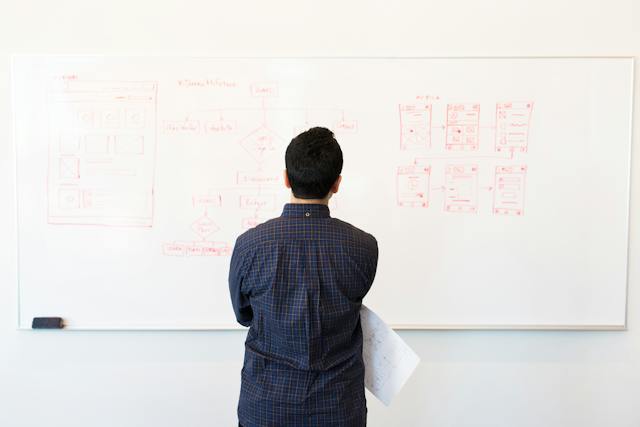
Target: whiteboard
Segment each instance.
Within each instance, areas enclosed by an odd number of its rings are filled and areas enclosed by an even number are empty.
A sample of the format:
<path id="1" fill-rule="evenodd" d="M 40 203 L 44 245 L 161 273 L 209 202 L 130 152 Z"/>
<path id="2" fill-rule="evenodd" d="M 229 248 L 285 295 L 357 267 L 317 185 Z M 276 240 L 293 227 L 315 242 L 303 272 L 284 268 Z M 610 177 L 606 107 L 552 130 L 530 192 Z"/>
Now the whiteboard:
<path id="1" fill-rule="evenodd" d="M 313 125 L 333 128 L 345 154 L 342 189 L 330 202 L 331 214 L 372 233 L 379 240 L 380 256 L 376 280 L 365 302 L 383 318 L 398 328 L 563 328 L 612 329 L 625 328 L 633 61 L 629 58 L 252 58 L 61 56 L 15 56 L 13 62 L 12 85 L 16 152 L 19 243 L 19 327 L 28 329 L 34 316 L 61 316 L 70 329 L 211 329 L 236 327 L 228 295 L 228 265 L 235 238 L 243 231 L 278 215 L 289 196 L 282 183 L 284 150 L 293 136 Z"/>

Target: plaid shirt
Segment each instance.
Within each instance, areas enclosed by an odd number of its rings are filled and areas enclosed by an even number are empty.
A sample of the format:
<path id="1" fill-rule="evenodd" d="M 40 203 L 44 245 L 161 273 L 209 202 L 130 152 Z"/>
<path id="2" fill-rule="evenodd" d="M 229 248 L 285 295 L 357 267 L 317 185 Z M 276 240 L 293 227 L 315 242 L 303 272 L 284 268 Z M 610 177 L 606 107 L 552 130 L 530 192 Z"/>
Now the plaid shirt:
<path id="1" fill-rule="evenodd" d="M 292 427 L 365 426 L 367 413 L 364 389 L 364 367 L 362 357 L 362 333 L 359 314 L 362 299 L 371 287 L 376 272 L 378 253 L 377 243 L 374 237 L 345 222 L 330 217 L 328 206 L 319 204 L 286 204 L 281 216 L 261 224 L 238 237 L 231 260 L 229 283 L 232 303 L 238 323 L 250 327 L 247 335 L 238 414 L 240 423 L 245 427 Z"/>

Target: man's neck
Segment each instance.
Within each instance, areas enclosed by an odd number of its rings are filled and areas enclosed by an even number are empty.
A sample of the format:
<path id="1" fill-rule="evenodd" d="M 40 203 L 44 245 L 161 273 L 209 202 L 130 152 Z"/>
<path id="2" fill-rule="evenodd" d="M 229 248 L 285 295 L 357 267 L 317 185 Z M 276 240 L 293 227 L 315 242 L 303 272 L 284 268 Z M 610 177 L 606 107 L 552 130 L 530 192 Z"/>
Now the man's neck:
<path id="1" fill-rule="evenodd" d="M 330 197 L 331 197 L 331 192 L 328 196 L 322 199 L 303 199 L 297 198 L 292 194 L 290 198 L 290 203 L 295 204 L 319 204 L 328 205 Z"/>

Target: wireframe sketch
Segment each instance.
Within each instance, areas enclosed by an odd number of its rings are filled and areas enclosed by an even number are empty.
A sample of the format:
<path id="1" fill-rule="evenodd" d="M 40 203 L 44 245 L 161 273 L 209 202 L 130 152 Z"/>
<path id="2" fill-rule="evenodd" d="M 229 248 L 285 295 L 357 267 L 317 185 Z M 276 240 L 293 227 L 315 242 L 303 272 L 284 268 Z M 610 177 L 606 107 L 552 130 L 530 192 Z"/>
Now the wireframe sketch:
<path id="1" fill-rule="evenodd" d="M 397 190 L 397 205 L 403 207 L 429 207 L 429 188 L 431 168 L 427 165 L 413 165 L 407 166 L 397 167 L 397 180 L 396 184 Z"/>
<path id="2" fill-rule="evenodd" d="M 49 115 L 50 140 L 48 182 L 48 223 L 55 224 L 150 227 L 153 223 L 153 190 L 155 167 L 156 127 L 156 100 L 157 84 L 152 82 L 88 81 L 74 79 L 51 87 L 47 95 Z"/>
<path id="3" fill-rule="evenodd" d="M 480 115 L 480 104 L 474 104 L 461 103 L 457 104 L 447 104 L 446 132 L 446 150 L 469 151 L 474 151 L 478 149 L 479 145 Z"/>
<path id="4" fill-rule="evenodd" d="M 531 114 L 533 105 L 533 102 L 506 102 L 496 104 L 496 124 L 495 145 L 496 151 L 513 151 L 526 152 L 528 148 L 528 138 Z"/>
<path id="5" fill-rule="evenodd" d="M 400 149 L 405 150 L 420 148 L 430 148 L 431 144 L 431 131 L 432 109 L 431 105 L 399 105 L 400 127 Z"/>
<path id="6" fill-rule="evenodd" d="M 448 164 L 445 169 L 445 202 L 444 211 L 449 212 L 476 213 L 478 210 L 478 166 L 474 164 Z"/>
<path id="7" fill-rule="evenodd" d="M 524 215 L 525 189 L 525 182 L 527 166 L 523 165 L 517 166 L 497 166 L 495 169 L 495 182 L 493 212 L 496 215 L 513 215 L 520 216 Z"/>

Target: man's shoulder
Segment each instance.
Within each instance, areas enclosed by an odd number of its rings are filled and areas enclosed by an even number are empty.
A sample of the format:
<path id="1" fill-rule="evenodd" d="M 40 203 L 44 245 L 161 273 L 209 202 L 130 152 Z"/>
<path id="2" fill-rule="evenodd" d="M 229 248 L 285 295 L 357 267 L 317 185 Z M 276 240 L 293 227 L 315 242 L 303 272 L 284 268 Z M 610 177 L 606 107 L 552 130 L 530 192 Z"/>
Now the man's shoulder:
<path id="1" fill-rule="evenodd" d="M 251 248 L 258 244 L 266 239 L 273 238 L 274 234 L 273 232 L 277 225 L 277 224 L 281 217 L 276 217 L 259 224 L 254 227 L 247 230 L 238 236 L 236 242 L 236 247 L 239 249 Z"/>
<path id="2" fill-rule="evenodd" d="M 357 242 L 377 249 L 377 240 L 372 234 L 365 231 L 357 227 L 352 224 L 337 218 L 331 218 L 335 225 L 345 232 L 345 236 Z"/>
<path id="3" fill-rule="evenodd" d="M 258 248 L 264 243 L 269 241 L 280 240 L 283 238 L 296 238 L 296 231 L 300 228 L 293 226 L 287 226 L 287 219 L 283 217 L 276 217 L 257 225 L 238 236 L 236 243 L 236 248 L 241 251 Z M 332 234 L 341 240 L 345 240 L 360 246 L 364 246 L 372 250 L 377 252 L 377 240 L 373 235 L 347 222 L 337 218 L 331 217 L 325 225 L 338 231 Z"/>

